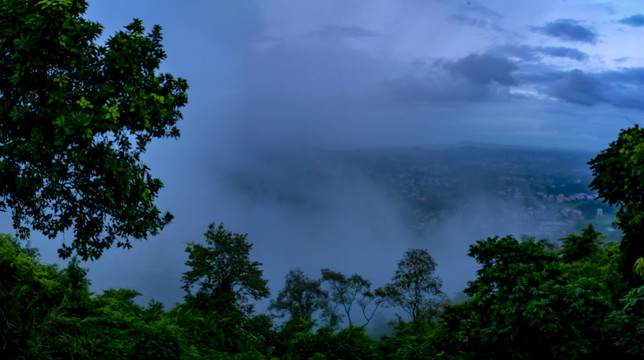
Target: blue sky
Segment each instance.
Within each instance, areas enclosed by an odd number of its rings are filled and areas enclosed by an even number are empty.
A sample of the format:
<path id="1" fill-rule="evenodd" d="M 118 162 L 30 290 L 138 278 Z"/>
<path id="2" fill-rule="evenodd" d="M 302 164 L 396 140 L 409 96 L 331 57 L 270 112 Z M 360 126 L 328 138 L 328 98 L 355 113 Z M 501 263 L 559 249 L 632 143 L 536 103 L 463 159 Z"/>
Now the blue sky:
<path id="1" fill-rule="evenodd" d="M 170 305 L 181 299 L 180 275 L 184 270 L 186 241 L 200 241 L 209 223 L 223 221 L 233 232 L 248 233 L 254 245 L 253 258 L 261 261 L 273 295 L 282 287 L 285 272 L 298 266 L 314 277 L 325 267 L 350 273 L 359 272 L 381 285 L 393 275 L 396 262 L 409 247 L 427 247 L 436 258 L 448 293 L 462 289 L 474 273 L 475 265 L 466 259 L 467 245 L 483 237 L 527 231 L 526 225 L 488 216 L 515 207 L 484 198 L 467 214 L 457 214 L 431 238 L 416 238 L 400 219 L 399 204 L 363 177 L 345 173 L 306 154 L 312 149 L 331 149 L 448 144 L 466 141 L 600 151 L 616 138 L 620 129 L 640 123 L 644 112 L 644 5 L 639 1 L 507 1 L 413 0 L 331 1 L 96 0 L 91 2 L 86 17 L 104 24 L 104 37 L 121 29 L 134 18 L 141 18 L 149 30 L 156 23 L 162 25 L 167 56 L 161 70 L 187 79 L 190 88 L 179 140 L 159 140 L 151 144 L 144 160 L 165 185 L 158 200 L 159 208 L 172 211 L 176 219 L 157 237 L 136 244 L 130 252 L 111 248 L 99 261 L 87 264 L 95 291 L 110 287 L 131 287 Z M 234 183 L 239 177 L 269 179 L 276 184 L 287 184 L 319 206 L 314 210 L 242 192 Z M 301 167 L 318 167 L 328 181 L 292 182 Z M 54 261 L 60 240 L 49 241 L 33 238 L 46 260 Z"/>

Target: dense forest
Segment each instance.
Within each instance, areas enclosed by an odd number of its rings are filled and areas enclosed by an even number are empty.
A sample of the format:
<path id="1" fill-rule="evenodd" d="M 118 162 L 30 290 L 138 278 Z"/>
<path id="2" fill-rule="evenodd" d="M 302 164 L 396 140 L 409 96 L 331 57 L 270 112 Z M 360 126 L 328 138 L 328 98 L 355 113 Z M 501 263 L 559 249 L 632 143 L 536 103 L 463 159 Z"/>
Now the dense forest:
<path id="1" fill-rule="evenodd" d="M 620 271 L 622 254 L 618 242 L 603 243 L 601 234 L 589 226 L 580 233 L 566 236 L 560 244 L 531 238 L 496 237 L 479 240 L 470 247 L 469 254 L 481 265 L 476 277 L 465 290 L 468 300 L 458 303 L 447 303 L 441 295 L 440 280 L 434 275 L 435 263 L 425 249 L 411 249 L 406 252 L 390 282 L 382 288 L 372 289 L 370 281 L 357 274 L 349 276 L 323 268 L 319 278 L 311 279 L 296 268 L 286 276 L 284 288 L 271 300 L 270 314 L 254 314 L 252 301 L 270 296 L 259 263 L 249 259 L 250 244 L 244 236 L 211 224 L 203 244 L 188 244 L 189 270 L 182 276 L 185 292 L 184 301 L 167 310 L 156 300 L 142 307 L 134 301 L 139 292 L 133 289 L 108 289 L 99 294 L 91 293 L 85 271 L 74 257 L 65 268 L 40 263 L 37 250 L 24 245 L 10 235 L 0 237 L 0 272 L 3 280 L 0 295 L 2 358 L 23 359 L 142 359 L 153 358 L 176 359 L 484 359 L 492 358 L 539 359 L 601 359 L 619 354 L 620 358 L 641 358 L 644 354 L 644 286 L 630 287 Z M 393 334 L 378 339 L 365 335 L 365 327 L 381 307 L 393 307 L 403 316 L 392 319 Z"/>
<path id="2" fill-rule="evenodd" d="M 297 267 L 289 271 L 278 294 L 270 294 L 260 263 L 250 258 L 252 244 L 245 234 L 232 232 L 222 224 L 210 223 L 201 242 L 187 243 L 187 270 L 182 277 L 184 300 L 170 308 L 153 300 L 143 307 L 136 302 L 137 289 L 107 289 L 94 294 L 81 261 L 98 260 L 109 247 L 131 248 L 133 240 L 158 234 L 173 218 L 153 204 L 163 184 L 140 159 L 147 145 L 155 138 L 178 137 L 179 109 L 187 103 L 187 81 L 158 72 L 163 53 L 160 26 L 146 33 L 141 20 L 136 20 L 99 46 L 93 41 L 101 35 L 101 25 L 83 18 L 88 3 L 82 0 L 0 1 L 0 200 L 0 211 L 10 211 L 16 234 L 0 234 L 0 359 L 568 359 L 644 359 L 644 130 L 636 126 L 622 131 L 616 141 L 590 161 L 591 187 L 603 201 L 617 209 L 615 226 L 623 232 L 620 241 L 609 241 L 591 225 L 553 241 L 530 237 L 498 236 L 477 240 L 467 253 L 480 265 L 475 278 L 465 288 L 466 299 L 450 303 L 442 292 L 433 256 L 425 249 L 407 249 L 387 284 L 377 288 L 363 275 L 320 269 L 319 277 L 311 278 Z M 69 260 L 65 267 L 42 263 L 37 249 L 29 246 L 30 229 L 52 238 L 69 230 L 74 239 L 60 245 L 59 257 Z M 377 338 L 366 334 L 366 327 L 383 308 L 392 309 L 391 334 Z M 403 187 L 394 181 L 397 187 L 419 199 L 418 206 L 426 206 L 432 193 L 416 193 L 418 186 Z M 257 313 L 253 306 L 261 299 L 271 299 L 267 314 Z"/>

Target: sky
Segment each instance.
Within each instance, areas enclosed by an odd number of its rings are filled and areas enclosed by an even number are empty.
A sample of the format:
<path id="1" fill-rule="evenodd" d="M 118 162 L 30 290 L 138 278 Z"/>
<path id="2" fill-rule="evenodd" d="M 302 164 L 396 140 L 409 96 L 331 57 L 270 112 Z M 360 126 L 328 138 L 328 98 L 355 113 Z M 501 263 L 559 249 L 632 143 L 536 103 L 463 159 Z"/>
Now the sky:
<path id="1" fill-rule="evenodd" d="M 476 266 L 464 259 L 468 244 L 493 232 L 524 232 L 526 224 L 489 218 L 491 207 L 511 209 L 514 204 L 501 204 L 488 199 L 455 217 L 431 238 L 417 238 L 401 219 L 400 204 L 362 176 L 317 157 L 315 149 L 354 149 L 375 147 L 443 145 L 470 142 L 600 151 L 618 136 L 620 129 L 640 123 L 644 114 L 644 4 L 640 1 L 377 0 L 373 1 L 236 1 L 92 0 L 85 16 L 104 25 L 104 38 L 121 29 L 134 18 L 141 18 L 149 30 L 156 23 L 162 25 L 167 56 L 160 70 L 189 80 L 189 103 L 184 109 L 179 140 L 160 139 L 150 145 L 144 160 L 165 185 L 158 200 L 159 208 L 173 212 L 175 220 L 158 236 L 136 244 L 132 250 L 110 249 L 100 260 L 88 264 L 94 291 L 111 287 L 130 287 L 169 305 L 181 300 L 180 275 L 184 270 L 186 242 L 200 242 L 209 222 L 223 222 L 232 232 L 245 233 L 254 245 L 252 257 L 261 262 L 274 296 L 282 286 L 286 271 L 298 267 L 315 277 L 323 267 L 364 274 L 378 284 L 389 281 L 405 248 L 425 247 L 438 261 L 446 292 L 458 292 L 473 275 Z M 239 190 L 239 179 L 263 179 L 303 195 L 313 208 Z M 55 261 L 55 250 L 62 239 L 48 241 L 33 237 L 45 260 Z M 315 168 L 321 179 L 301 175 Z"/>

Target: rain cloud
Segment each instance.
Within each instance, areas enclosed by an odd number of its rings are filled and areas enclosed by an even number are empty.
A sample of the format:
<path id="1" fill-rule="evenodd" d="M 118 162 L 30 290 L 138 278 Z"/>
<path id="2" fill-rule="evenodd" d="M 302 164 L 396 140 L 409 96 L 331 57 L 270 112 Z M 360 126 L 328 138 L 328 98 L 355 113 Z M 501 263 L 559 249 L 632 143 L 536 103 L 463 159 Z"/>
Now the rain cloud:
<path id="1" fill-rule="evenodd" d="M 640 14 L 636 14 L 629 17 L 626 17 L 621 20 L 620 19 L 620 23 L 631 26 L 636 27 L 640 27 L 644 26 L 644 15 Z"/>
<path id="2" fill-rule="evenodd" d="M 589 28 L 579 24 L 579 22 L 571 19 L 559 19 L 548 23 L 541 27 L 533 27 L 532 30 L 553 37 L 566 41 L 580 42 L 594 44 L 597 42 L 597 34 L 591 30 Z"/>
<path id="3" fill-rule="evenodd" d="M 445 65 L 447 69 L 475 84 L 491 84 L 493 81 L 499 84 L 508 86 L 517 85 L 517 81 L 510 74 L 518 69 L 516 65 L 507 59 L 490 55 L 478 55 L 474 54 Z"/>

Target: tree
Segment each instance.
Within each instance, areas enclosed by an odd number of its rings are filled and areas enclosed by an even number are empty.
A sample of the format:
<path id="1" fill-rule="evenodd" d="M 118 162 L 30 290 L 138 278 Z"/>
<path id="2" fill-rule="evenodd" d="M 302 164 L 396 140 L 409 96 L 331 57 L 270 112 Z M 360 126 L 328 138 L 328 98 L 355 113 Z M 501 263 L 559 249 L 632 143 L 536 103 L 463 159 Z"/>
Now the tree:
<path id="1" fill-rule="evenodd" d="M 644 343 L 642 340 L 644 337 L 644 286 L 630 289 L 620 300 L 619 308 L 612 312 L 609 317 L 607 323 L 609 333 L 613 338 L 618 349 L 633 359 L 640 359 L 644 357 Z"/>
<path id="2" fill-rule="evenodd" d="M 281 316 L 288 315 L 291 320 L 301 319 L 305 320 L 308 324 L 315 324 L 314 318 L 314 314 L 319 313 L 332 327 L 337 321 L 337 315 L 330 310 L 328 299 L 328 293 L 320 288 L 321 281 L 311 279 L 303 273 L 301 269 L 290 270 L 286 276 L 284 288 L 278 294 L 276 299 L 272 300 L 269 306 L 269 310 L 275 311 Z"/>
<path id="3" fill-rule="evenodd" d="M 328 283 L 330 288 L 330 299 L 337 306 L 342 307 L 349 323 L 349 327 L 353 326 L 351 315 L 351 311 L 353 304 L 357 302 L 360 307 L 365 320 L 364 327 L 369 323 L 384 300 L 380 295 L 382 290 L 378 289 L 375 294 L 371 292 L 371 282 L 363 278 L 357 274 L 348 277 L 339 272 L 332 271 L 328 269 L 321 270 L 322 276 L 322 281 Z"/>
<path id="4" fill-rule="evenodd" d="M 189 255 L 189 260 L 185 263 L 191 269 L 182 275 L 183 288 L 186 292 L 187 297 L 191 297 L 195 289 L 194 298 L 215 301 L 222 311 L 227 312 L 236 310 L 247 314 L 252 312 L 252 305 L 248 304 L 249 300 L 259 300 L 270 295 L 267 283 L 262 277 L 261 262 L 251 261 L 249 255 L 252 245 L 246 239 L 248 234 L 238 234 L 224 229 L 223 222 L 217 227 L 212 223 L 205 234 L 205 245 L 189 243 L 186 249 Z"/>
<path id="5" fill-rule="evenodd" d="M 598 250 L 601 244 L 601 239 L 605 238 L 606 236 L 595 230 L 592 224 L 589 225 L 583 229 L 581 234 L 569 234 L 563 238 L 562 259 L 566 262 L 570 262 L 577 261 L 592 254 L 594 251 Z"/>
<path id="6" fill-rule="evenodd" d="M 604 150 L 589 162 L 594 178 L 591 184 L 591 188 L 597 191 L 604 201 L 619 207 L 616 224 L 624 233 L 621 245 L 624 258 L 621 268 L 624 276 L 632 286 L 642 285 L 642 278 L 633 274 L 632 269 L 638 259 L 644 256 L 644 130 L 636 125 L 634 127 L 621 131 L 618 139 L 610 144 L 608 148 Z"/>
<path id="7" fill-rule="evenodd" d="M 138 291 L 130 289 L 109 289 L 92 298 L 95 314 L 91 317 L 83 319 L 82 331 L 91 342 L 95 358 L 97 353 L 102 357 L 117 359 L 147 359 L 151 358 L 164 359 L 179 359 L 181 351 L 181 331 L 168 319 L 161 303 L 151 300 L 146 308 L 135 303 L 134 298 L 141 295 Z"/>
<path id="8" fill-rule="evenodd" d="M 510 235 L 502 238 L 496 237 L 480 240 L 470 247 L 468 255 L 474 257 L 481 266 L 474 281 L 470 282 L 466 292 L 472 298 L 460 307 L 460 324 L 455 325 L 466 335 L 460 346 L 475 359 L 559 359 L 604 359 L 614 350 L 602 328 L 603 322 L 612 307 L 612 299 L 615 293 L 612 283 L 620 283 L 615 262 L 615 247 L 607 245 L 582 259 L 568 263 L 560 260 L 557 252 L 549 250 L 550 245 L 544 240 L 536 241 L 530 237 L 519 241 Z"/>
<path id="9" fill-rule="evenodd" d="M 157 25 L 147 34 L 141 21 L 136 19 L 101 45 L 94 42 L 102 33 L 102 26 L 83 17 L 88 3 L 84 0 L 6 0 L 0 4 L 0 211 L 10 209 L 14 225 L 20 237 L 27 238 L 31 228 L 53 238 L 71 228 L 75 237 L 71 244 L 62 244 L 58 254 L 64 259 L 76 252 L 83 260 L 96 259 L 116 241 L 117 247 L 131 248 L 131 239 L 144 239 L 159 232 L 173 217 L 168 213 L 163 214 L 153 203 L 163 183 L 152 176 L 140 157 L 153 138 L 179 137 L 176 123 L 181 117 L 179 109 L 187 103 L 187 81 L 157 72 L 165 55 L 161 43 L 161 28 Z"/>
<path id="10" fill-rule="evenodd" d="M 434 275 L 436 264 L 433 259 L 425 249 L 410 249 L 405 252 L 402 259 L 400 260 L 392 283 L 385 285 L 384 292 L 386 297 L 391 305 L 400 307 L 411 316 L 413 322 L 415 322 L 424 316 L 430 316 L 432 311 L 436 309 L 437 303 L 434 297 L 442 294 L 440 288 L 442 284 L 439 278 Z"/>
<path id="11" fill-rule="evenodd" d="M 77 354 L 84 346 L 82 337 L 75 337 L 75 345 L 73 349 L 67 340 L 81 329 L 81 318 L 91 315 L 92 309 L 89 287 L 89 281 L 85 278 L 87 270 L 79 267 L 77 259 L 72 259 L 66 268 L 60 270 L 57 265 L 39 264 L 39 255 L 36 249 L 21 246 L 20 242 L 8 234 L 0 234 L 0 299 L 0 352 L 4 358 L 18 359 L 63 358 L 77 358 Z"/>

